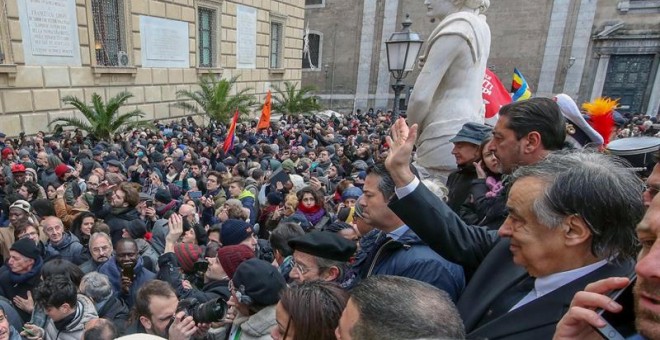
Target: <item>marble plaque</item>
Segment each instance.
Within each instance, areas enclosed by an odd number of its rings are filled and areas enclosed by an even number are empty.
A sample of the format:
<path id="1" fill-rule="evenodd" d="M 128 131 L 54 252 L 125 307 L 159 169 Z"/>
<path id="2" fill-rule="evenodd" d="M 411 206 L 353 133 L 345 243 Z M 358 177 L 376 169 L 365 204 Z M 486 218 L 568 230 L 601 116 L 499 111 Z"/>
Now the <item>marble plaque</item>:
<path id="1" fill-rule="evenodd" d="M 59 65 L 80 66 L 81 64 L 75 0 L 25 0 L 19 2 L 19 11 L 21 32 L 23 37 L 23 45 L 26 64 L 31 65 Z"/>
<path id="2" fill-rule="evenodd" d="M 256 68 L 256 43 L 257 21 L 257 12 L 256 8 L 241 5 L 237 5 L 237 20 L 237 35 L 236 52 L 237 68 Z"/>
<path id="3" fill-rule="evenodd" d="M 188 22 L 145 16 L 140 16 L 140 29 L 142 49 L 142 67 L 163 67 L 186 68 L 190 67 L 189 59 Z"/>

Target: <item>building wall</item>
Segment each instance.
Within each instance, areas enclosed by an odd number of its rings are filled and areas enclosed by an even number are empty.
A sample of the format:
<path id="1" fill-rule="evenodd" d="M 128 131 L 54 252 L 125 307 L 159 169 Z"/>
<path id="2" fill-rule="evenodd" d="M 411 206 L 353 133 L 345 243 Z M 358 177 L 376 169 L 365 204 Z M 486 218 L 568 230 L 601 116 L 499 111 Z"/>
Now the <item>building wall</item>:
<path id="1" fill-rule="evenodd" d="M 145 112 L 145 119 L 172 119 L 185 116 L 186 112 L 170 105 L 176 102 L 176 92 L 180 90 L 195 90 L 200 77 L 210 73 L 225 77 L 240 76 L 237 91 L 249 86 L 261 101 L 271 85 L 286 81 L 301 82 L 301 61 L 304 14 L 304 0 L 240 0 L 230 1 L 208 0 L 124 0 L 125 7 L 129 62 L 129 67 L 100 67 L 96 65 L 94 36 L 92 27 L 91 0 L 68 0 L 75 3 L 80 55 L 80 64 L 67 66 L 31 64 L 24 56 L 24 32 L 21 28 L 19 2 L 24 0 L 7 0 L 5 13 L 0 13 L 0 47 L 5 56 L 5 62 L 0 65 L 0 131 L 10 135 L 17 135 L 22 131 L 32 135 L 40 130 L 48 130 L 47 123 L 59 117 L 82 116 L 62 103 L 61 98 L 68 95 L 76 96 L 89 102 L 93 93 L 99 93 L 105 100 L 122 91 L 129 91 L 135 96 L 123 110 L 127 111 L 137 108 Z M 189 65 L 185 67 L 142 67 L 142 55 L 143 51 L 140 27 L 140 16 L 158 17 L 185 22 L 188 26 L 188 44 L 180 47 L 189 49 Z M 219 50 L 216 67 L 211 68 L 197 68 L 197 9 L 200 4 L 218 9 L 219 15 L 216 40 Z M 237 7 L 240 5 L 256 8 L 256 63 L 254 68 L 237 68 Z M 282 59 L 282 69 L 269 69 L 270 23 L 273 18 L 284 23 Z"/>
<path id="2" fill-rule="evenodd" d="M 567 93 L 580 102 L 592 99 L 594 93 L 599 95 L 606 73 L 599 78 L 598 67 L 605 68 L 600 57 L 625 53 L 649 53 L 655 55 L 655 67 L 650 78 L 645 109 L 649 112 L 657 112 L 660 98 L 660 78 L 657 74 L 658 52 L 656 46 L 660 41 L 660 0 L 614 0 L 608 1 L 586 0 L 509 0 L 505 1 L 492 1 L 486 15 L 491 30 L 492 40 L 488 67 L 495 72 L 506 86 L 510 85 L 514 67 L 522 72 L 536 95 L 547 96 L 563 92 Z M 356 103 L 356 108 L 388 108 L 392 106 L 393 93 L 388 87 L 377 84 L 387 69 L 382 67 L 383 57 L 377 52 L 384 50 L 389 35 L 380 33 L 399 30 L 406 14 L 410 14 L 413 24 L 412 29 L 426 39 L 437 23 L 430 23 L 425 14 L 427 9 L 419 0 L 384 0 L 378 2 L 374 23 L 376 32 L 370 44 L 362 47 L 352 34 L 344 35 L 338 44 L 354 44 L 354 48 L 342 50 L 352 58 L 337 59 L 334 64 L 323 61 L 332 67 L 326 72 L 345 82 L 340 86 L 349 89 L 357 85 L 360 70 L 369 69 L 369 92 L 363 96 L 342 92 L 341 101 L 335 99 L 333 109 L 351 110 Z M 325 0 L 325 7 L 306 8 L 306 23 L 312 31 L 331 32 L 338 23 L 357 33 L 363 31 L 363 24 L 372 22 L 364 19 L 363 3 L 370 0 L 359 1 L 351 11 L 342 10 L 346 3 L 354 3 L 354 0 Z M 303 70 L 303 84 L 315 84 L 327 106 L 332 97 L 338 98 L 336 89 L 339 83 L 335 82 L 334 91 L 322 77 L 323 71 L 315 77 Z M 624 26 L 603 39 L 595 36 L 609 25 L 622 22 Z M 369 65 L 364 66 L 354 65 L 360 60 L 354 56 L 363 52 L 362 48 L 371 49 Z M 388 3 L 396 2 L 396 19 L 394 24 L 387 10 Z M 408 85 L 414 85 L 418 71 L 410 74 L 402 81 Z M 331 48 L 332 41 L 324 37 L 323 50 Z M 604 46 L 617 45 L 619 47 L 607 50 Z M 389 99 L 386 104 L 378 98 Z M 394 83 L 390 76 L 389 84 Z"/>

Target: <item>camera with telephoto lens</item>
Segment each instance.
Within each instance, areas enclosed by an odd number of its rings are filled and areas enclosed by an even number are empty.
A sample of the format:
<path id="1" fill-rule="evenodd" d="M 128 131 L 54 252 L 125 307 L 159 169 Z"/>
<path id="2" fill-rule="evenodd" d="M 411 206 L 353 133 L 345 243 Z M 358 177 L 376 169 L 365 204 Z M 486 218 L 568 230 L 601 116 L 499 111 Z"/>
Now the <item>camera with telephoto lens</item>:
<path id="1" fill-rule="evenodd" d="M 201 303 L 195 298 L 189 298 L 179 301 L 176 312 L 184 311 L 188 316 L 192 316 L 195 323 L 210 323 L 222 320 L 226 312 L 227 306 L 225 301 L 221 298 L 214 299 L 205 303 Z"/>

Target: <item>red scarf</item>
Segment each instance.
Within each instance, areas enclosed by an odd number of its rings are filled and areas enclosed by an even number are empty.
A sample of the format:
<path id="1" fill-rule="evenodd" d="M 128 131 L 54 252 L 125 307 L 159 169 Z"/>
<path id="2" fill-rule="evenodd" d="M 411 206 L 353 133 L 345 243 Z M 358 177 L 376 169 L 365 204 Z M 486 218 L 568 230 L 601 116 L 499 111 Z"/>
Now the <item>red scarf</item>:
<path id="1" fill-rule="evenodd" d="M 301 201 L 298 205 L 298 210 L 306 214 L 313 214 L 318 212 L 322 207 L 321 205 L 315 205 L 311 207 L 308 208 L 304 206 L 302 202 Z"/>

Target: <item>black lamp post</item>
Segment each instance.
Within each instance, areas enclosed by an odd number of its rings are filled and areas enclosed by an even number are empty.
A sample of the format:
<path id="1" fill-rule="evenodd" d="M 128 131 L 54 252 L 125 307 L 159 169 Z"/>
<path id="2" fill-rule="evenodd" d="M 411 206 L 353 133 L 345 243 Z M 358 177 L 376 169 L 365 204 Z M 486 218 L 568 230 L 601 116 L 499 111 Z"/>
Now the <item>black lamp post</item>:
<path id="1" fill-rule="evenodd" d="M 396 81 L 392 88 L 395 94 L 392 122 L 396 121 L 400 113 L 399 106 L 400 95 L 405 86 L 401 80 L 406 77 L 408 73 L 414 69 L 423 41 L 417 32 L 410 31 L 409 27 L 413 24 L 407 13 L 406 18 L 402 24 L 403 28 L 402 31 L 393 33 L 389 40 L 386 43 L 388 66 L 389 70 Z"/>

